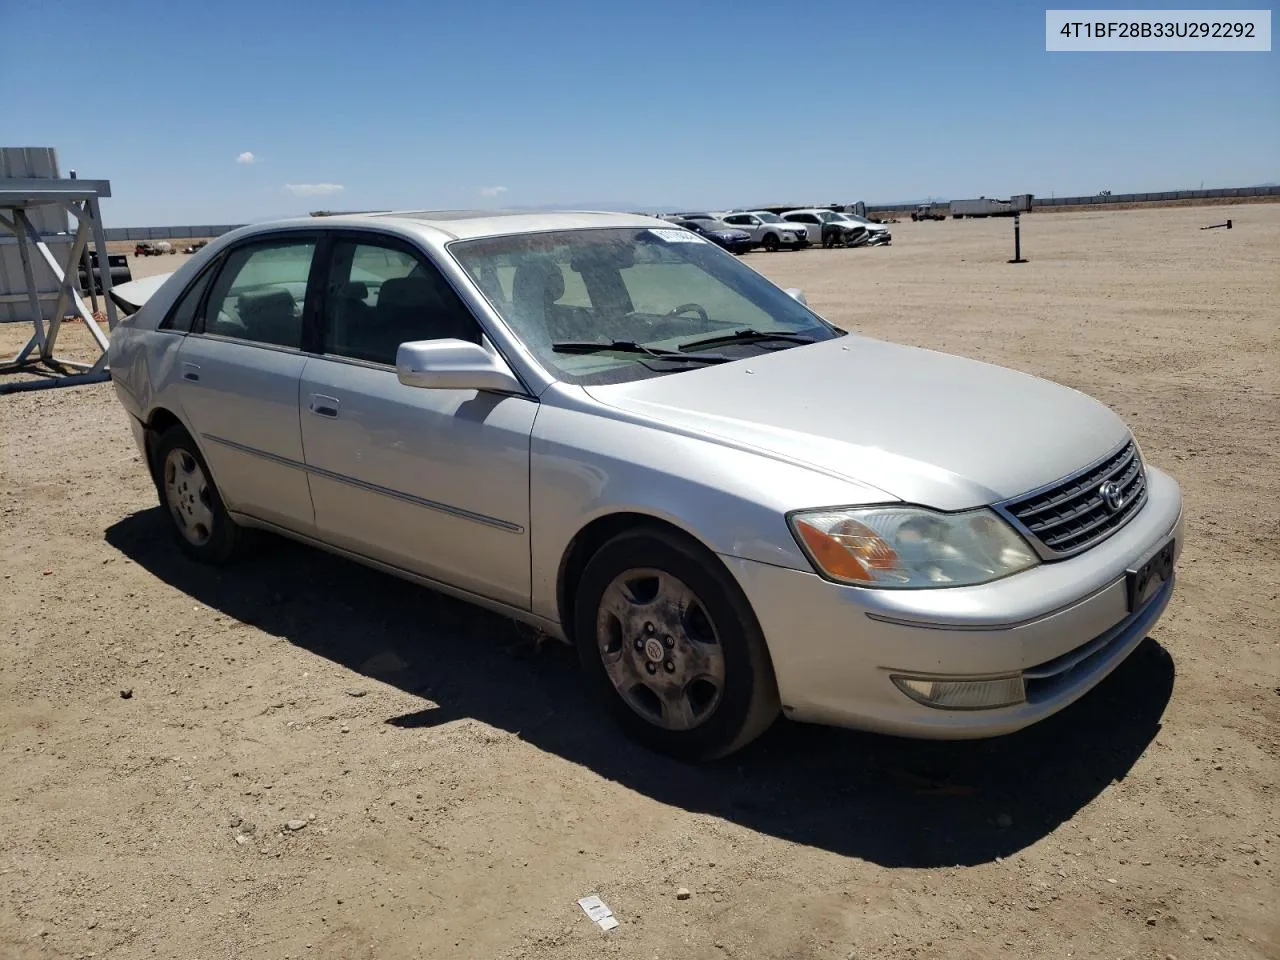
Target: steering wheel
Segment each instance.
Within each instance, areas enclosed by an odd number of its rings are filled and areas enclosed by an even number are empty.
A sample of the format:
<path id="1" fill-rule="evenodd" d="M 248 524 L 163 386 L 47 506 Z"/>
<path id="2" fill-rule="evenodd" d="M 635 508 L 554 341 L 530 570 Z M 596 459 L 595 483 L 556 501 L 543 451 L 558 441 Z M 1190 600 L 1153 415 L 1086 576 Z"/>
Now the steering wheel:
<path id="1" fill-rule="evenodd" d="M 708 314 L 704 307 L 697 303 L 690 302 L 681 305 L 674 308 L 663 315 L 662 320 L 669 320 L 689 311 L 694 311 L 702 321 L 707 322 L 709 318 Z"/>

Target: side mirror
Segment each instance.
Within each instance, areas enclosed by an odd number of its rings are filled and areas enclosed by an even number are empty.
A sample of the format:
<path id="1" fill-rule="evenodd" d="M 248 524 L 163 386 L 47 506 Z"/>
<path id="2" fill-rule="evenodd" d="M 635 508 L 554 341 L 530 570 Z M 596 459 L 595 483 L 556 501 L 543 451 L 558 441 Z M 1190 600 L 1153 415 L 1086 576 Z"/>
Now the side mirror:
<path id="1" fill-rule="evenodd" d="M 806 297 L 802 289 L 793 287 L 785 289 L 785 293 L 802 304 L 808 306 Z"/>
<path id="2" fill-rule="evenodd" d="M 397 377 L 402 384 L 412 387 L 439 389 L 457 389 L 519 394 L 523 394 L 526 390 L 503 361 L 478 344 L 456 339 L 403 342 L 398 348 L 396 358 Z"/>

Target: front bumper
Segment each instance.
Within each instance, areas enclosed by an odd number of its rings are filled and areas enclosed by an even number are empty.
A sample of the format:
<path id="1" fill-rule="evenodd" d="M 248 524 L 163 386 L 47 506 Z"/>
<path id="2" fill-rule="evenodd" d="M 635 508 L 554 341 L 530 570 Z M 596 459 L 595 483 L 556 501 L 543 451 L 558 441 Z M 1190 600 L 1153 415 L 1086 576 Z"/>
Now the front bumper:
<path id="1" fill-rule="evenodd" d="M 1157 621 L 1173 595 L 1174 576 L 1138 610 L 1129 612 L 1126 575 L 1174 538 L 1175 562 L 1183 544 L 1182 494 L 1173 478 L 1148 466 L 1149 500 L 1137 516 L 1107 540 L 1079 555 L 981 586 L 930 590 L 879 590 L 835 584 L 811 573 L 726 556 L 722 558 L 746 593 L 766 636 L 786 714 L 794 719 L 932 739 L 978 738 L 1014 732 L 1059 711 L 1092 689 L 1129 655 Z M 1027 691 L 1025 702 L 990 709 L 944 710 L 918 703 L 894 686 L 891 676 L 977 680 L 1020 675 Z"/>

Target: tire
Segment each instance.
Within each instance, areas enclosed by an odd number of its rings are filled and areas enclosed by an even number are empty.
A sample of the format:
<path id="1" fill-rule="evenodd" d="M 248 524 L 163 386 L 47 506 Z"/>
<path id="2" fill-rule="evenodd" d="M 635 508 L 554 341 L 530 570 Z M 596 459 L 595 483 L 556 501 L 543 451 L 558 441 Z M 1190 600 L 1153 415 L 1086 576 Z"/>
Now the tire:
<path id="1" fill-rule="evenodd" d="M 629 735 L 657 752 L 689 760 L 711 760 L 734 752 L 764 732 L 778 716 L 780 705 L 776 681 L 762 631 L 743 593 L 713 555 L 680 537 L 661 531 L 640 529 L 623 533 L 604 544 L 588 562 L 581 576 L 573 614 L 578 653 L 590 686 Z"/>
<path id="2" fill-rule="evenodd" d="M 763 246 L 766 251 L 772 253 L 777 251 L 779 247 L 779 239 L 777 235 L 773 233 L 767 233 L 763 239 Z"/>
<path id="3" fill-rule="evenodd" d="M 174 424 L 160 436 L 154 448 L 153 473 L 161 505 L 169 522 L 169 527 L 180 548 L 189 557 L 202 563 L 221 564 L 231 560 L 242 548 L 245 532 L 228 514 L 206 463 L 193 439 L 183 427 Z"/>

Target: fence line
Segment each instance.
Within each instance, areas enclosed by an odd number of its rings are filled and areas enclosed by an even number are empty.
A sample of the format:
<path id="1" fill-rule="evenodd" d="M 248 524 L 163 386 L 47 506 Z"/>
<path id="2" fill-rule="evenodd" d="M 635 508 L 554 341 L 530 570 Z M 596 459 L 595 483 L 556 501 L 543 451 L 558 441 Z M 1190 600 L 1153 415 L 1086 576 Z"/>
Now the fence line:
<path id="1" fill-rule="evenodd" d="M 1117 203 L 1152 202 L 1179 200 L 1280 196 L 1280 186 L 1260 186 L 1255 187 L 1225 188 L 1066 197 L 1034 197 L 1032 208 Z M 242 224 L 135 227 L 108 227 L 105 231 L 107 241 L 133 241 L 199 238 L 213 238 L 238 228 Z M 868 210 L 891 212 L 909 212 L 915 209 L 917 203 L 878 204 L 866 203 Z M 939 205 L 946 205 L 950 201 L 938 201 Z"/>
<path id="2" fill-rule="evenodd" d="M 1280 196 L 1280 185 L 1251 187 L 1203 189 L 1174 191 L 1046 198 L 1037 196 L 1032 200 L 1032 207 L 1074 206 L 1113 203 L 1157 202 L 1161 201 Z M 909 212 L 915 209 L 916 203 L 884 204 L 867 203 L 868 209 L 889 212 Z M 939 206 L 946 206 L 951 201 L 936 201 Z"/>

